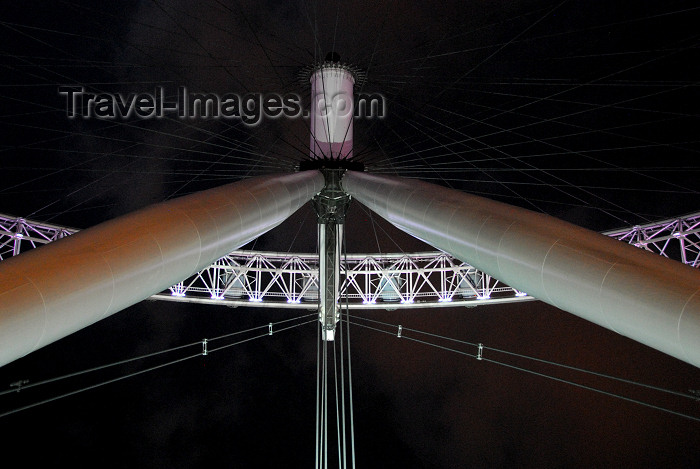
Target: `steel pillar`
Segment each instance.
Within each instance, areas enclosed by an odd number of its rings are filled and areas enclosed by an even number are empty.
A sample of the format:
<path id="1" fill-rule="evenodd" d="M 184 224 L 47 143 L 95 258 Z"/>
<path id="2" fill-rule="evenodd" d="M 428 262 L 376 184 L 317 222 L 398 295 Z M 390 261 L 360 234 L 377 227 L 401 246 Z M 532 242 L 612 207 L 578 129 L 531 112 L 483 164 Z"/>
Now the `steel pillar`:
<path id="1" fill-rule="evenodd" d="M 242 181 L 148 207 L 3 261 L 0 265 L 0 366 L 5 364 L 142 300 L 179 282 L 282 222 L 322 189 L 324 178 L 318 170 L 287 175 L 268 176 Z"/>
<path id="2" fill-rule="evenodd" d="M 336 324 L 340 319 L 339 301 L 340 271 L 340 256 L 345 216 L 350 199 L 342 190 L 338 184 L 344 170 L 330 169 L 323 169 L 326 184 L 322 191 L 313 199 L 314 207 L 318 216 L 319 270 L 319 319 L 323 326 L 324 334 L 323 339 L 327 341 L 334 340 Z"/>
<path id="3" fill-rule="evenodd" d="M 354 198 L 399 228 L 502 281 L 543 301 L 694 365 L 700 368 L 700 271 L 687 266 L 549 216 L 419 181 L 347 171 L 342 181 L 342 187 Z"/>

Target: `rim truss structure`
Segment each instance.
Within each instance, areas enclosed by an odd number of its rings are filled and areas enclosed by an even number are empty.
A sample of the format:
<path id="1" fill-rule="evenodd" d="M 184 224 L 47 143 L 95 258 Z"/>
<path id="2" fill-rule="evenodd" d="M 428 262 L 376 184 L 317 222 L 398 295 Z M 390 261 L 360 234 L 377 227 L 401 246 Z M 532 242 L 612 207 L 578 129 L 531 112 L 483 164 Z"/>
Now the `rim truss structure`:
<path id="1" fill-rule="evenodd" d="M 461 306 L 467 306 L 531 300 L 535 298 L 512 288 L 473 267 L 442 252 L 384 254 L 355 254 L 344 256 L 341 269 L 340 301 L 350 309 L 386 309 Z M 318 306 L 318 255 L 237 250 L 231 253 L 188 279 L 172 286 L 168 291 L 153 295 L 152 299 L 238 306 L 252 306 L 316 310 Z M 693 267 L 700 268 L 700 212 L 684 216 L 632 227 L 608 231 L 603 234 L 663 256 L 678 260 Z M 0 260 L 70 235 L 79 230 L 0 214 Z"/>
<path id="2" fill-rule="evenodd" d="M 38 247 L 39 246 L 69 236 L 79 230 L 46 223 L 28 220 L 21 218 L 0 214 L 0 260 L 17 255 L 21 252 Z"/>
<path id="3" fill-rule="evenodd" d="M 465 305 L 474 306 L 478 303 L 497 302 L 532 299 L 467 264 L 461 262 L 442 252 L 428 252 L 405 254 L 357 254 L 344 256 L 340 271 L 340 297 L 342 304 L 352 309 L 386 309 Z M 294 254 L 247 251 L 235 251 L 187 280 L 171 287 L 170 294 L 164 293 L 151 297 L 165 300 L 252 306 L 297 308 L 315 310 L 318 303 L 318 256 L 314 254 Z"/>
<path id="4" fill-rule="evenodd" d="M 657 222 L 604 232 L 603 234 L 663 256 L 678 260 L 692 267 L 700 268 L 700 213 L 694 213 L 683 217 L 669 219 Z"/>

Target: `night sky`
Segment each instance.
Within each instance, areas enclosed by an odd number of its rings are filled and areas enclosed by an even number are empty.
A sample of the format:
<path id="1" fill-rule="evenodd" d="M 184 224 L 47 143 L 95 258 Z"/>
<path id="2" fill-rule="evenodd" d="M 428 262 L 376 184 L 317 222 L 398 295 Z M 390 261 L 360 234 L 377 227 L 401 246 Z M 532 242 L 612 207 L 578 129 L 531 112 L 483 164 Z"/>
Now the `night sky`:
<path id="1" fill-rule="evenodd" d="M 697 188 L 700 64 L 697 1 L 530 1 L 338 2 L 216 0 L 70 1 L 27 1 L 4 5 L 1 20 L 0 99 L 1 157 L 0 212 L 82 229 L 144 206 L 251 176 L 291 171 L 310 154 L 307 119 L 267 119 L 255 127 L 224 119 L 68 119 L 58 86 L 80 86 L 93 93 L 144 93 L 161 86 L 172 96 L 179 86 L 210 93 L 296 93 L 308 100 L 310 90 L 297 79 L 300 71 L 333 51 L 368 75 L 361 91 L 381 93 L 388 99 L 385 119 L 355 121 L 355 156 L 372 172 L 417 178 L 549 214 L 597 231 L 631 226 L 700 210 Z M 21 379 L 32 383 L 187 344 L 193 347 L 0 396 L 0 413 L 112 380 L 117 381 L 1 418 L 2 467 L 72 465 L 76 467 L 311 467 L 314 459 L 317 332 L 311 324 L 120 380 L 124 376 L 200 352 L 198 341 L 294 317 L 297 311 L 216 307 L 145 301 L 0 369 L 0 392 Z M 508 364 L 688 415 L 694 420 L 579 387 L 353 325 L 351 329 L 356 467 L 416 468 L 505 467 L 700 467 L 700 402 L 493 352 L 493 357 Z M 585 369 L 686 394 L 700 389 L 698 369 L 544 304 L 531 302 L 470 308 L 359 312 L 359 316 Z M 408 252 L 431 249 L 353 203 L 347 221 L 347 252 Z M 315 252 L 316 230 L 313 210 L 307 205 L 286 222 L 245 247 L 257 250 Z M 431 342 L 473 353 L 465 347 L 431 338 Z"/>

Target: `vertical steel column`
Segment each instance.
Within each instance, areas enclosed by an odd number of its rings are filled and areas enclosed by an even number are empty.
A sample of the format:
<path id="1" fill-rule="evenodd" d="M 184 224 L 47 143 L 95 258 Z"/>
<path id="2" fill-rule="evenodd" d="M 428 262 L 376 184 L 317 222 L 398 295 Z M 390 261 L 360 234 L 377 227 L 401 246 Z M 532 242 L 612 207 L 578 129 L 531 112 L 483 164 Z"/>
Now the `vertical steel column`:
<path id="1" fill-rule="evenodd" d="M 319 319 L 324 326 L 324 340 L 334 340 L 335 325 L 339 320 L 339 309 L 338 304 L 340 273 L 340 241 L 342 237 L 342 225 L 332 222 L 318 223 L 319 242 L 319 289 L 320 293 L 319 300 Z"/>
<path id="2" fill-rule="evenodd" d="M 336 324 L 340 318 L 339 301 L 338 303 L 340 280 L 340 256 L 345 216 L 350 199 L 342 190 L 338 184 L 344 170 L 324 169 L 322 171 L 326 179 L 326 186 L 313 200 L 318 217 L 319 269 L 319 319 L 323 325 L 324 334 L 323 339 L 327 341 L 334 340 Z"/>
<path id="3" fill-rule="evenodd" d="M 419 181 L 347 171 L 341 185 L 349 194 L 394 225 L 517 289 L 548 303 L 694 365 L 700 368 L 700 271 L 672 260 L 636 248 L 607 237 L 546 215 Z"/>

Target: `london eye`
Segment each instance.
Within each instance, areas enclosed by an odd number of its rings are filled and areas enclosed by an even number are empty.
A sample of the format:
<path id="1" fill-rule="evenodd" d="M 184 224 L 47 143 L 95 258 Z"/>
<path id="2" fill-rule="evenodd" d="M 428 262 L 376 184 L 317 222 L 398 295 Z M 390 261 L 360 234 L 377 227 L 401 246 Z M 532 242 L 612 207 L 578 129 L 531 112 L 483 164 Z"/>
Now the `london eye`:
<path id="1" fill-rule="evenodd" d="M 215 463 L 237 467 L 366 466 L 404 467 L 693 466 L 700 462 L 697 440 L 700 390 L 695 312 L 700 264 L 700 199 L 697 192 L 698 7 L 691 2 L 639 2 L 629 6 L 574 1 L 464 2 L 397 4 L 208 1 L 199 3 L 155 0 L 101 5 L 72 1 L 7 7 L 2 21 L 3 183 L 0 189 L 1 324 L 0 421 L 11 461 L 164 467 L 194 467 Z M 168 105 L 183 91 L 215 97 L 217 108 L 225 98 L 300 98 L 297 115 L 271 113 L 248 122 L 239 115 L 217 115 L 203 103 L 197 116 L 152 110 L 119 114 L 117 103 L 99 109 L 97 97 L 121 99 L 160 95 Z M 332 124 L 314 99 L 347 88 L 356 95 L 382 97 L 381 115 L 351 115 Z M 70 115 L 65 89 L 85 94 L 79 115 Z M 33 289 L 22 279 L 52 278 Z M 46 317 L 32 316 L 36 304 L 46 309 Z M 149 256 L 160 255 L 155 271 Z"/>

